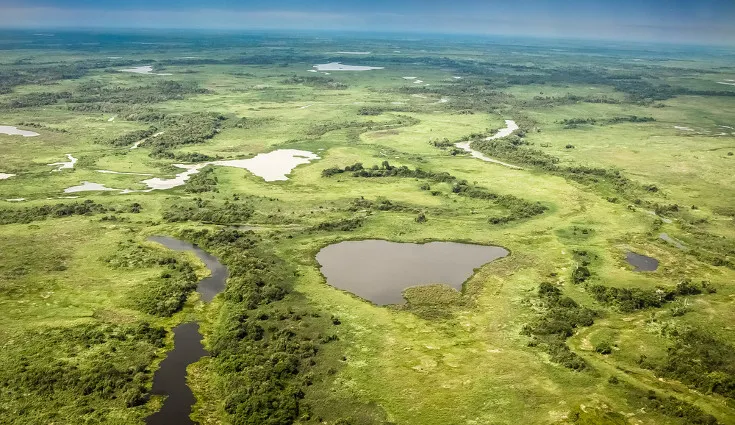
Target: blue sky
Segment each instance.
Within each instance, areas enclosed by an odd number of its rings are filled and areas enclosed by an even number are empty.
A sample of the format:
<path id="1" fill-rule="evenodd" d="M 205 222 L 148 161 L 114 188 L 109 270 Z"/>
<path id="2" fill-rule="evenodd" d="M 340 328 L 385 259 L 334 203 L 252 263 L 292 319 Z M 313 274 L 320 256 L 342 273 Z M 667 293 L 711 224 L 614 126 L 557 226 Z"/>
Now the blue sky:
<path id="1" fill-rule="evenodd" d="M 361 0 L 310 0 L 252 0 L 248 1 L 220 0 L 121 0 L 115 2 L 102 0 L 0 0 L 0 27 L 48 27 L 183 28 L 243 30 L 262 29 L 301 29 L 460 33 L 566 37 L 727 44 L 735 46 L 735 0 L 619 0 L 615 1 L 575 0 L 518 0 L 508 1 L 486 0 Z"/>

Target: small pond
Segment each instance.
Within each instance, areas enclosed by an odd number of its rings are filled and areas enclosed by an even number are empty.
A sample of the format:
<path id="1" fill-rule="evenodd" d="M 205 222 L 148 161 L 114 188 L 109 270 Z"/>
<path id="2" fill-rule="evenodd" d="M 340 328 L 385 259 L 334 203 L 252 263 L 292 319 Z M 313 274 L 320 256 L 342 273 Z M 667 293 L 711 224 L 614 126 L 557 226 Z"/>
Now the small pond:
<path id="1" fill-rule="evenodd" d="M 659 263 L 657 259 L 629 251 L 626 254 L 626 261 L 636 269 L 634 270 L 640 272 L 645 271 L 655 271 L 658 267 Z"/>
<path id="2" fill-rule="evenodd" d="M 400 243 L 378 240 L 365 240 L 361 241 L 348 241 L 330 245 L 319 251 L 316 258 L 329 285 L 352 293 L 378 305 L 398 304 L 403 302 L 402 292 L 408 287 L 440 283 L 447 284 L 458 290 L 462 290 L 462 284 L 473 274 L 475 269 L 494 260 L 507 256 L 509 252 L 501 247 L 448 242 L 432 242 L 424 244 Z"/>

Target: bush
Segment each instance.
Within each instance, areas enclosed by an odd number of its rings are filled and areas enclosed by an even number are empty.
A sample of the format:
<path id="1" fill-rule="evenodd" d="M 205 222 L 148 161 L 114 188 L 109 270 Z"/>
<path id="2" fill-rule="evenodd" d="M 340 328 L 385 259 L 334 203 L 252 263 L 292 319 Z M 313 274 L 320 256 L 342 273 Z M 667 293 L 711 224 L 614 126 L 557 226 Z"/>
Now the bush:
<path id="1" fill-rule="evenodd" d="M 186 230 L 182 236 L 215 254 L 228 267 L 230 274 L 217 321 L 213 325 L 211 344 L 212 367 L 220 377 L 213 391 L 222 397 L 228 423 L 240 425 L 285 425 L 294 423 L 308 409 L 303 399 L 306 387 L 315 378 L 311 373 L 321 346 L 337 339 L 326 330 L 340 323 L 338 318 L 319 314 L 306 308 L 297 312 L 293 305 L 299 305 L 299 296 L 292 292 L 295 270 L 273 253 L 255 233 L 223 228 L 212 232 L 205 230 Z"/>
<path id="2" fill-rule="evenodd" d="M 595 346 L 595 352 L 599 353 L 600 354 L 607 355 L 612 353 L 613 349 L 612 345 L 607 341 L 602 341 L 604 342 L 601 342 Z"/>
<path id="3" fill-rule="evenodd" d="M 175 202 L 169 205 L 162 215 L 164 220 L 170 222 L 197 221 L 208 223 L 221 224 L 241 224 L 247 222 L 251 217 L 254 211 L 253 207 L 249 204 L 244 202 L 228 201 L 222 203 L 215 201 L 209 201 L 198 198 L 193 200 L 183 200 Z M 202 188 L 201 184 L 196 187 Z"/>
<path id="4" fill-rule="evenodd" d="M 206 166 L 198 173 L 191 176 L 184 187 L 184 191 L 191 193 L 217 192 L 217 185 L 218 181 L 214 174 L 214 168 L 211 166 Z"/>
<path id="5" fill-rule="evenodd" d="M 67 217 L 78 215 L 83 215 L 90 216 L 98 214 L 103 214 L 116 209 L 114 208 L 98 204 L 91 200 L 85 200 L 84 202 L 60 203 L 53 205 L 46 204 L 38 207 L 17 208 L 7 209 L 0 209 L 0 225 L 16 223 L 29 223 L 35 221 L 44 220 L 50 217 L 56 218 Z M 140 205 L 136 203 L 138 213 L 140 210 Z"/>
<path id="6" fill-rule="evenodd" d="M 573 299 L 563 296 L 561 291 L 556 285 L 546 282 L 539 284 L 538 295 L 544 305 L 544 311 L 536 320 L 524 326 L 524 333 L 534 337 L 534 345 L 539 346 L 547 352 L 553 361 L 573 370 L 582 370 L 587 367 L 586 362 L 574 352 L 565 344 L 565 340 L 573 335 L 576 328 L 583 326 L 592 326 L 597 313 L 585 307 L 580 307 Z"/>

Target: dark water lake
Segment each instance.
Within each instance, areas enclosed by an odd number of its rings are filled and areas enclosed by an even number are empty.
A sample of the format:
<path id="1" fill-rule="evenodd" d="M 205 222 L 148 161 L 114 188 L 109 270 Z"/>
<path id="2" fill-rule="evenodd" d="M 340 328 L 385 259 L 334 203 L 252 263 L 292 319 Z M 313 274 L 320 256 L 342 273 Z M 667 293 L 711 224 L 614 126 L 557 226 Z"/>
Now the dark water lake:
<path id="1" fill-rule="evenodd" d="M 344 241 L 328 246 L 319 251 L 316 258 L 329 285 L 352 293 L 378 305 L 398 304 L 404 301 L 402 293 L 408 287 L 440 283 L 448 284 L 458 290 L 462 290 L 462 284 L 473 274 L 475 269 L 485 264 L 508 255 L 509 251 L 501 247 L 448 242 L 432 242 L 424 244 L 400 243 L 379 240 Z"/>
<path id="2" fill-rule="evenodd" d="M 194 322 L 188 322 L 174 328 L 174 348 L 161 363 L 153 378 L 152 395 L 166 395 L 162 409 L 146 418 L 146 425 L 191 425 L 196 424 L 189 417 L 196 399 L 186 383 L 186 367 L 208 354 L 201 343 L 202 336 L 199 332 L 199 325 Z M 218 294 L 224 290 L 228 273 L 227 268 L 219 262 L 217 258 L 193 244 L 170 237 L 160 236 L 151 236 L 148 240 L 159 243 L 172 250 L 193 252 L 202 260 L 210 271 L 212 275 L 200 281 L 197 287 L 197 291 L 205 302 L 209 302 Z"/>
<path id="3" fill-rule="evenodd" d="M 635 267 L 635 271 L 654 271 L 658 268 L 659 262 L 657 259 L 629 251 L 626 254 L 626 259 L 628 263 Z"/>

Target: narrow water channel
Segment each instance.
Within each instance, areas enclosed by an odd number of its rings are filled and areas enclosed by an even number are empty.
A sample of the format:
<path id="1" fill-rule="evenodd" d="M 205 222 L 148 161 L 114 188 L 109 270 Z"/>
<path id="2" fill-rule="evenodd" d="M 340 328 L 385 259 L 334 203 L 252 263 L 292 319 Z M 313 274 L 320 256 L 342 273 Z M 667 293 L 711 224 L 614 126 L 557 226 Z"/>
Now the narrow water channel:
<path id="1" fill-rule="evenodd" d="M 190 322 L 179 325 L 173 329 L 174 335 L 174 348 L 163 361 L 154 376 L 152 394 L 166 396 L 163 406 L 160 410 L 147 418 L 145 423 L 152 425 L 172 424 L 191 425 L 196 424 L 189 417 L 196 399 L 186 382 L 186 367 L 208 354 L 201 343 L 201 337 L 198 323 Z"/>
<path id="2" fill-rule="evenodd" d="M 187 367 L 208 354 L 201 342 L 202 337 L 199 331 L 199 325 L 195 322 L 188 322 L 174 327 L 174 349 L 169 352 L 154 375 L 153 382 L 152 394 L 166 396 L 161 410 L 146 418 L 146 425 L 195 425 L 189 417 L 196 399 L 186 382 Z M 228 276 L 228 269 L 219 262 L 217 258 L 190 243 L 169 237 L 161 236 L 152 236 L 148 240 L 159 243 L 172 250 L 192 252 L 200 258 L 211 272 L 210 276 L 200 281 L 197 287 L 197 291 L 205 302 L 210 302 L 214 297 L 225 289 L 225 283 Z"/>

